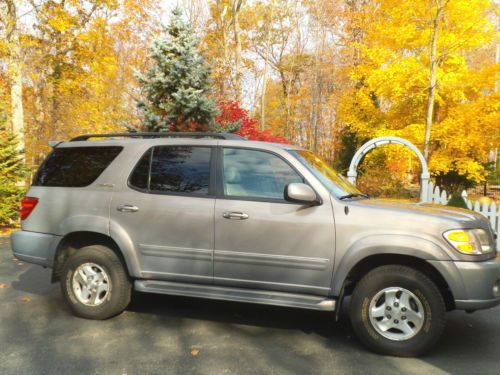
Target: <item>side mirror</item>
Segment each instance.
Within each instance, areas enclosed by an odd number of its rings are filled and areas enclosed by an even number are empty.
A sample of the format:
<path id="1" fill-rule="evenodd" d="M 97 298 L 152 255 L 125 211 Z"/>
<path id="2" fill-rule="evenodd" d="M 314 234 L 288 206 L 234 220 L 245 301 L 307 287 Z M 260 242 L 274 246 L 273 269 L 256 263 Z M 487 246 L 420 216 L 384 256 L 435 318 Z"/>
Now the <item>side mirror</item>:
<path id="1" fill-rule="evenodd" d="M 321 203 L 316 194 L 314 190 L 309 186 L 303 183 L 289 183 L 285 188 L 284 196 L 287 201 L 309 205 L 318 205 Z"/>

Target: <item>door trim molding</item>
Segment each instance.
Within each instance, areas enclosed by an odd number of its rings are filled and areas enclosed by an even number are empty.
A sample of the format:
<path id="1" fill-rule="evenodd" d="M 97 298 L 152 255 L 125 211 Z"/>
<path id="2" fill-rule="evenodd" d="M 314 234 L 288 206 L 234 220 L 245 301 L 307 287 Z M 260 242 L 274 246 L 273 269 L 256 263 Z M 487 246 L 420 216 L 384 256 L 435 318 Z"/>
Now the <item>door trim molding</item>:
<path id="1" fill-rule="evenodd" d="M 201 260 L 212 261 L 212 257 L 213 251 L 208 249 L 198 249 L 168 246 L 154 245 L 139 244 L 139 248 L 141 255 L 155 257 L 178 258 L 186 259 Z"/>
<path id="2" fill-rule="evenodd" d="M 268 254 L 248 253 L 236 252 L 232 251 L 214 250 L 214 262 L 251 264 L 265 266 L 277 266 L 289 268 L 294 268 L 323 271 L 327 269 L 329 264 L 329 259 L 282 255 Z"/>

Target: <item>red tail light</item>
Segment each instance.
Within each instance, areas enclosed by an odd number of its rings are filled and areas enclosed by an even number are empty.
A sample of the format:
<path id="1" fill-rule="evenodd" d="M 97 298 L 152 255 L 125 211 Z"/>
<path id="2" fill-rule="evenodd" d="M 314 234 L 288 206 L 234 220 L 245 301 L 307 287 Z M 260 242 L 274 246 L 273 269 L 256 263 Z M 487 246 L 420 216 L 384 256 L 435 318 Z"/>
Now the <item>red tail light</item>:
<path id="1" fill-rule="evenodd" d="M 20 216 L 21 220 L 25 220 L 31 213 L 34 209 L 38 203 L 39 199 L 35 197 L 24 197 L 21 202 Z"/>

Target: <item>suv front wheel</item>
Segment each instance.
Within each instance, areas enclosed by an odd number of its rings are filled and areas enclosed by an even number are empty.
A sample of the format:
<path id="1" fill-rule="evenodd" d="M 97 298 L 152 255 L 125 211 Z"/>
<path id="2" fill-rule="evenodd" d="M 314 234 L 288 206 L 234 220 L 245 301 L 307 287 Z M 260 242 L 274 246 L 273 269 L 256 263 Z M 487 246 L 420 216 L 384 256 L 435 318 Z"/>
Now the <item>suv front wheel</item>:
<path id="1" fill-rule="evenodd" d="M 74 314 L 83 318 L 100 320 L 109 318 L 122 312 L 130 302 L 131 294 L 131 284 L 122 263 L 116 254 L 109 248 L 99 245 L 94 245 L 79 249 L 69 257 L 62 270 L 61 287 L 64 299 Z"/>
<path id="2" fill-rule="evenodd" d="M 442 295 L 434 283 L 425 275 L 411 267 L 394 265 L 379 267 L 371 271 L 360 280 L 354 290 L 351 302 L 350 315 L 353 328 L 361 341 L 370 349 L 377 353 L 398 356 L 418 356 L 429 350 L 438 340 L 444 330 L 446 309 Z"/>

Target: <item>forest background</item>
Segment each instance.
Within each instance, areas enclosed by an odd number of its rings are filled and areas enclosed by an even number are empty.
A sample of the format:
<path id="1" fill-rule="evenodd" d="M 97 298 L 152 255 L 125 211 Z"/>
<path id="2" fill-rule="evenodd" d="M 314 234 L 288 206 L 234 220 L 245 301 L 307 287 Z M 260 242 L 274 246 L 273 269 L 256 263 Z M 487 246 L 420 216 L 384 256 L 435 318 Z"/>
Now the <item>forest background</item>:
<path id="1" fill-rule="evenodd" d="M 498 2 L 491 0 L 185 0 L 172 1 L 135 0 L 0 0 L 0 198 L 0 216 L 12 221 L 15 216 L 2 212 L 16 203 L 23 189 L 18 182 L 29 177 L 50 150 L 48 140 L 63 140 L 85 133 L 123 132 L 130 128 L 143 129 L 145 121 L 144 101 L 148 99 L 147 85 L 142 77 L 155 66 L 153 42 L 165 34 L 165 26 L 172 22 L 172 9 L 178 9 L 180 18 L 193 32 L 196 42 L 193 46 L 208 71 L 206 97 L 215 105 L 211 114 L 221 131 L 229 123 L 236 123 L 248 138 L 292 143 L 315 151 L 344 174 L 356 149 L 372 137 L 391 135 L 408 139 L 421 149 L 428 161 L 432 179 L 450 192 L 488 183 L 499 186 L 500 108 L 500 14 Z M 379 148 L 366 156 L 360 167 L 358 183 L 364 191 L 377 196 L 409 198 L 417 195 L 420 163 L 408 150 L 394 145 Z M 165 126 L 167 130 L 194 130 L 192 121 Z"/>

